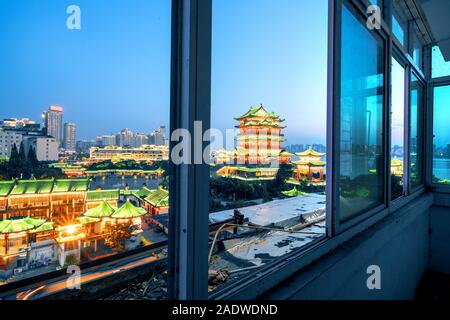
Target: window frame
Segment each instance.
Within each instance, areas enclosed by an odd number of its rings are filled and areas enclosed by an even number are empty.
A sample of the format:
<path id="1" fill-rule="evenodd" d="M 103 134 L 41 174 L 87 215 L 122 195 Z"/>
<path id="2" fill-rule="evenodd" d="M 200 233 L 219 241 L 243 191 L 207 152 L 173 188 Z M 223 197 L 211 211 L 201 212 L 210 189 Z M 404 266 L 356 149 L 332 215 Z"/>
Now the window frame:
<path id="1" fill-rule="evenodd" d="M 436 183 L 432 180 L 434 169 L 434 152 L 433 148 L 434 142 L 434 128 L 435 130 L 434 121 L 434 96 L 435 88 L 447 86 L 450 86 L 450 75 L 445 77 L 435 78 L 430 80 L 428 84 L 428 97 L 427 101 L 428 109 L 428 117 L 427 121 L 430 129 L 430 132 L 427 138 L 427 163 L 426 168 L 427 180 L 427 184 L 433 191 L 441 193 L 450 193 L 450 185 Z"/>
<path id="2" fill-rule="evenodd" d="M 426 162 L 427 130 L 426 132 L 427 124 L 427 99 L 426 101 L 427 93 L 427 85 L 425 80 L 418 74 L 417 70 L 410 65 L 409 80 L 409 91 L 408 95 L 409 99 L 408 110 L 409 110 L 408 125 L 410 134 L 409 135 L 409 146 L 411 143 L 411 135 L 412 121 L 411 110 L 412 106 L 411 91 L 411 83 L 412 79 L 411 75 L 414 75 L 420 84 L 421 86 L 421 94 L 418 100 L 419 105 L 418 108 L 418 117 L 421 116 L 420 120 L 418 120 L 418 124 L 422 126 L 422 141 L 420 146 L 421 154 L 421 158 L 420 160 L 422 164 L 421 180 L 420 184 L 414 187 L 412 186 L 410 173 L 408 177 L 409 187 L 408 194 L 412 194 L 418 191 L 422 191 L 425 189 L 426 181 Z M 411 169 L 411 159 L 409 159 L 408 166 L 409 173 Z M 410 149 L 409 152 L 409 158 L 410 156 Z M 416 159 L 419 161 L 419 158 Z"/>

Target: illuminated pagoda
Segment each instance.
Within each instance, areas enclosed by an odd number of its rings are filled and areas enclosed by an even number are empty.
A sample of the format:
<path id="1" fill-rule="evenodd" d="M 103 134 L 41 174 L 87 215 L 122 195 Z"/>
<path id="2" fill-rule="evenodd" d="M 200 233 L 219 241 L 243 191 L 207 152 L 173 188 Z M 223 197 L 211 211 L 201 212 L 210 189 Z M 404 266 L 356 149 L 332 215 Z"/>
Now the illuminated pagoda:
<path id="1" fill-rule="evenodd" d="M 238 145 L 235 150 L 230 153 L 231 161 L 224 161 L 221 156 L 217 158 L 221 160 L 215 164 L 224 164 L 233 163 L 233 165 L 227 165 L 217 171 L 218 176 L 250 181 L 251 180 L 271 180 L 275 179 L 278 169 L 278 164 L 289 163 L 291 159 L 294 155 L 282 149 L 282 144 L 285 138 L 281 131 L 286 127 L 281 124 L 285 121 L 274 113 L 269 113 L 262 104 L 257 107 L 252 107 L 246 114 L 234 119 L 240 122 L 236 128 L 240 130 L 237 139 Z"/>
<path id="2" fill-rule="evenodd" d="M 238 145 L 234 154 L 235 161 L 240 164 L 270 164 L 271 159 L 276 159 L 280 162 L 285 162 L 289 161 L 287 156 L 280 157 L 282 151 L 281 145 L 284 140 L 281 130 L 285 128 L 282 124 L 285 121 L 273 113 L 267 112 L 262 104 L 257 107 L 252 108 L 245 114 L 240 117 L 234 119 L 239 121 Z"/>
<path id="3" fill-rule="evenodd" d="M 297 161 L 293 161 L 293 164 L 296 165 L 296 176 L 297 180 L 307 179 L 308 181 L 317 182 L 321 182 L 325 181 L 325 168 L 326 162 L 321 159 L 326 155 L 326 154 L 317 152 L 310 147 L 306 151 L 296 154 L 300 159 Z"/>

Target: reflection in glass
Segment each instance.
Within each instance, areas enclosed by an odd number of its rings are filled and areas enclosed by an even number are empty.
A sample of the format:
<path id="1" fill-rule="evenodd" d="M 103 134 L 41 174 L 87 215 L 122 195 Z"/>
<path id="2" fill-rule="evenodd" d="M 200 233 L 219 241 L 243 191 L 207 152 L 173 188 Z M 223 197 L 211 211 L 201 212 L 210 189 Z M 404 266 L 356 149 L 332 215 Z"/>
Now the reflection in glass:
<path id="1" fill-rule="evenodd" d="M 423 126 L 423 105 L 422 100 L 423 90 L 423 86 L 414 74 L 411 74 L 410 95 L 410 122 L 411 120 L 410 129 L 410 176 L 411 190 L 423 184 L 423 142 L 422 138 Z"/>
<path id="2" fill-rule="evenodd" d="M 383 86 L 383 41 L 368 30 L 363 23 L 356 19 L 347 7 L 343 6 L 342 19 L 342 50 L 341 103 L 340 154 L 340 177 L 339 183 L 341 220 L 347 220 L 362 212 L 373 208 L 383 203 L 383 172 L 382 141 L 383 123 L 382 125 L 384 91 Z"/>
<path id="3" fill-rule="evenodd" d="M 450 113 L 450 86 L 442 86 L 434 88 L 434 135 L 433 152 L 434 156 L 433 167 L 433 183 L 441 183 L 450 184 L 450 129 L 449 125 Z"/>
<path id="4" fill-rule="evenodd" d="M 405 69 L 393 57 L 392 62 L 392 91 L 391 98 L 392 96 L 391 119 L 391 190 L 392 200 L 403 195 L 404 177 L 404 121 L 405 99 Z"/>

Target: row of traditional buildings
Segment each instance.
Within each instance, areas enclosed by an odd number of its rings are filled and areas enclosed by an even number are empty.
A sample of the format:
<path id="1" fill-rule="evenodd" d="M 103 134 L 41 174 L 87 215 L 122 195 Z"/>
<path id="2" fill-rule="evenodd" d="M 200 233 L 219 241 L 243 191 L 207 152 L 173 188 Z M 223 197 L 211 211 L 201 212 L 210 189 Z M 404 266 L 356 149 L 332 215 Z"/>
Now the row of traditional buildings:
<path id="1" fill-rule="evenodd" d="M 95 253 L 104 242 L 106 229 L 108 225 L 130 221 L 139 228 L 142 216 L 168 213 L 169 197 L 168 192 L 161 188 L 154 190 L 147 189 L 127 191 L 121 190 L 89 190 L 89 179 L 52 179 L 50 180 L 24 180 L 0 181 L 0 276 L 7 277 L 14 273 L 50 263 L 57 263 L 61 266 L 65 266 L 68 256 L 72 256 L 72 260 L 80 261 L 83 257 L 83 253 Z"/>

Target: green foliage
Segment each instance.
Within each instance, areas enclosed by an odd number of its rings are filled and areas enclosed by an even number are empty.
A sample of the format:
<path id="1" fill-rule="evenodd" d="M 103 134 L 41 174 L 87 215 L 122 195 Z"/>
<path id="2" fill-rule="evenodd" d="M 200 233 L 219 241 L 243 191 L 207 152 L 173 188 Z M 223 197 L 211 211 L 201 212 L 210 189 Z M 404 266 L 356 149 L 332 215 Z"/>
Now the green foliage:
<path id="1" fill-rule="evenodd" d="M 64 178 L 66 177 L 60 169 L 54 168 L 50 168 L 48 164 L 38 162 L 35 151 L 31 146 L 28 152 L 28 156 L 25 156 L 25 150 L 22 142 L 19 152 L 15 143 L 12 148 L 11 155 L 8 161 L 0 161 L 0 178 L 4 180 L 19 178 L 23 179 L 27 179 L 34 177 L 38 179 L 55 178 Z"/>

